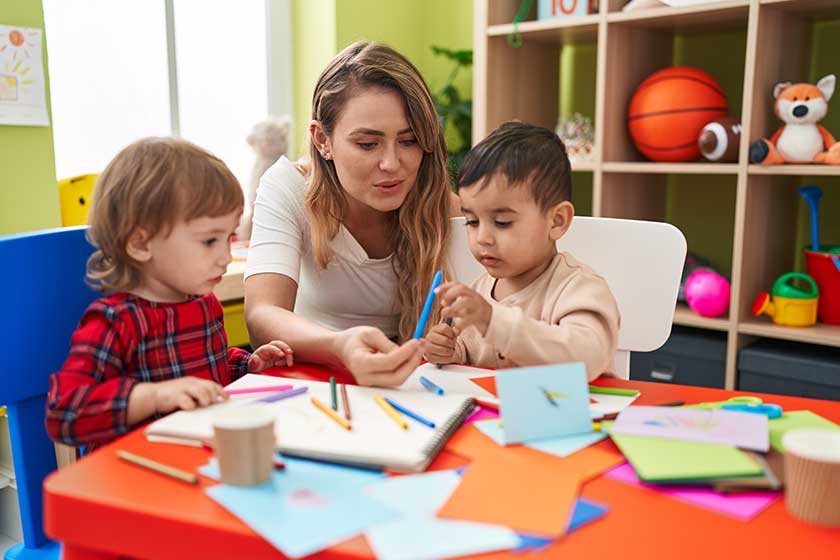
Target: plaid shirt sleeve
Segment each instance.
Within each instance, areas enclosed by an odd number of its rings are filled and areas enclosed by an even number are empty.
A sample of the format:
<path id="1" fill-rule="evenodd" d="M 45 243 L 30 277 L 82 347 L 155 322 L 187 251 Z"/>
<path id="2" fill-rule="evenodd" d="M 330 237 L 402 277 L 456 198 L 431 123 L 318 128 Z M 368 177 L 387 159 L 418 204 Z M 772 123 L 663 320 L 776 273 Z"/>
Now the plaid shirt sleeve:
<path id="1" fill-rule="evenodd" d="M 245 375 L 247 372 L 248 362 L 250 358 L 251 354 L 245 350 L 235 347 L 230 347 L 227 351 L 228 370 L 231 377 L 230 380 L 234 381 Z"/>
<path id="2" fill-rule="evenodd" d="M 129 431 L 130 427 L 127 423 L 128 396 L 138 380 L 122 376 L 128 345 L 123 324 L 110 306 L 97 301 L 89 307 L 72 337 L 70 352 L 61 370 L 51 375 L 46 414 L 46 426 L 49 436 L 55 441 L 74 446 L 93 444 L 109 441 Z"/>

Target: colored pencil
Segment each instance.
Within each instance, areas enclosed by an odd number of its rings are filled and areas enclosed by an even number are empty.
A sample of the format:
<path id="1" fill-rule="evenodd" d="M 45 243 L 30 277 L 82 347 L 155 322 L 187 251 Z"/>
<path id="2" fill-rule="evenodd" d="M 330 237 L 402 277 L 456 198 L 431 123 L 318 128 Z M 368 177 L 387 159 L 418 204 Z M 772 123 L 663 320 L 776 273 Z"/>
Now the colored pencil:
<path id="1" fill-rule="evenodd" d="M 499 412 L 499 404 L 492 401 L 487 400 L 479 398 L 473 398 L 479 406 Z"/>
<path id="2" fill-rule="evenodd" d="M 407 430 L 408 426 L 406 422 L 401 418 L 394 408 L 379 395 L 376 395 L 374 398 L 377 403 L 386 413 L 391 419 L 399 425 L 402 429 Z"/>
<path id="3" fill-rule="evenodd" d="M 594 386 L 590 385 L 589 388 L 589 393 L 594 394 L 619 395 L 617 396 L 636 396 L 641 392 L 638 390 Z"/>
<path id="4" fill-rule="evenodd" d="M 431 428 L 435 428 L 435 423 L 427 419 L 412 411 L 397 403 L 393 400 L 387 397 L 386 396 L 384 400 L 399 412 Z"/>
<path id="5" fill-rule="evenodd" d="M 329 381 L 330 385 L 331 407 L 334 411 L 338 411 L 338 406 L 336 388 L 336 378 L 333 376 L 331 376 Z"/>
<path id="6" fill-rule="evenodd" d="M 308 387 L 300 387 L 286 391 L 273 394 L 250 402 L 249 404 L 258 403 L 269 403 L 273 402 L 301 394 L 308 391 Z"/>
<path id="7" fill-rule="evenodd" d="M 190 484 L 197 484 L 198 480 L 195 474 L 164 464 L 123 450 L 117 450 L 117 455 L 122 459 L 153 471 Z"/>
<path id="8" fill-rule="evenodd" d="M 444 395 L 445 392 L 443 388 L 439 386 L 426 377 L 424 376 L 420 376 L 420 382 L 426 389 L 435 393 L 438 395 Z"/>
<path id="9" fill-rule="evenodd" d="M 418 339 L 422 337 L 429 316 L 435 299 L 435 290 L 440 284 L 442 280 L 442 271 L 438 271 L 435 275 L 418 322 L 412 339 Z"/>
<path id="10" fill-rule="evenodd" d="M 344 411 L 345 418 L 349 421 L 351 420 L 351 412 L 350 408 L 348 395 L 347 393 L 346 384 L 342 384 L 341 387 L 342 404 Z"/>
<path id="11" fill-rule="evenodd" d="M 320 401 L 315 397 L 311 397 L 311 401 L 313 405 L 314 405 L 341 426 L 347 430 L 351 430 L 352 428 L 351 424 L 344 419 L 339 416 L 335 411 L 328 407 Z"/>
<path id="12" fill-rule="evenodd" d="M 290 385 L 280 385 L 276 386 L 270 386 L 246 388 L 232 389 L 224 389 L 230 395 L 239 395 L 264 392 L 280 392 L 289 390 L 294 387 Z"/>

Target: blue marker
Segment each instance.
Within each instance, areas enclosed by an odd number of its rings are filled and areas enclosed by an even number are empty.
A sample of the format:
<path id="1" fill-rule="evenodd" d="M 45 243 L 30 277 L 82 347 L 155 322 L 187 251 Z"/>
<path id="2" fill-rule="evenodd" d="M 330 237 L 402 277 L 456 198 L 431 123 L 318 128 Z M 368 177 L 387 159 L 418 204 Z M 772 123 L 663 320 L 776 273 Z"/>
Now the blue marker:
<path id="1" fill-rule="evenodd" d="M 398 404 L 391 399 L 387 397 L 383 399 L 395 409 L 401 413 L 431 428 L 435 428 L 435 424 L 419 415 Z"/>
<path id="2" fill-rule="evenodd" d="M 415 339 L 421 338 L 425 328 L 435 297 L 435 290 L 440 284 L 442 280 L 442 271 L 438 271 L 435 275 L 428 295 L 415 331 L 413 337 Z"/>
<path id="3" fill-rule="evenodd" d="M 420 376 L 420 383 L 427 389 L 439 395 L 444 395 L 444 389 L 433 382 L 425 376 Z"/>

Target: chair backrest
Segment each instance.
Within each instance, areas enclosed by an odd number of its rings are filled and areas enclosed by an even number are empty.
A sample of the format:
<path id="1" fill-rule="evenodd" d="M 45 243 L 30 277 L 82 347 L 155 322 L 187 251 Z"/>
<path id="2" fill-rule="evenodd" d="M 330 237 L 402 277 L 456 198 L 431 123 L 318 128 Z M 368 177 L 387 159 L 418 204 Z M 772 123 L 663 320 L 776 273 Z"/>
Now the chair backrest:
<path id="1" fill-rule="evenodd" d="M 605 218 L 575 217 L 569 230 L 557 243 L 558 250 L 571 253 L 606 279 L 616 299 L 621 315 L 616 373 L 625 377 L 629 376 L 629 351 L 652 351 L 662 346 L 669 337 L 686 253 L 686 241 L 679 229 L 668 223 Z M 454 218 L 449 250 L 456 277 L 467 284 L 483 272 L 483 267 L 470 255 L 464 217 Z"/>
<path id="2" fill-rule="evenodd" d="M 7 406 L 10 434 L 24 539 L 23 547 L 27 550 L 38 550 L 55 546 L 44 534 L 42 524 L 42 482 L 45 476 L 56 468 L 55 449 L 45 430 L 45 407 L 49 375 L 60 368 L 68 353 L 70 338 L 84 310 L 97 294 L 84 283 L 86 260 L 94 250 L 85 238 L 86 226 L 38 231 L 0 238 L 0 259 L 6 272 L 0 275 L 0 291 L 4 298 L 4 311 L 0 316 L 0 336 L 8 350 L 0 354 L 0 403 Z"/>

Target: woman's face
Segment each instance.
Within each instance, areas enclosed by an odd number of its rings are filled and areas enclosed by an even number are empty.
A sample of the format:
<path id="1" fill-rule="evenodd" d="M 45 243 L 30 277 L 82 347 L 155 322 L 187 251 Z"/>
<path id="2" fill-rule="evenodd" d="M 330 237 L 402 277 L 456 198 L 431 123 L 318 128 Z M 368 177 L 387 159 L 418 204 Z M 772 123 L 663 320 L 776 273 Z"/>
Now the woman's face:
<path id="1" fill-rule="evenodd" d="M 349 196 L 350 212 L 365 211 L 362 205 L 380 212 L 390 212 L 400 207 L 415 184 L 423 153 L 409 125 L 402 96 L 394 90 L 381 88 L 366 88 L 358 91 L 346 102 L 330 137 L 323 137 L 321 152 L 329 155 L 334 162 L 338 178 L 344 190 Z M 312 132 L 317 136 L 317 127 Z"/>

